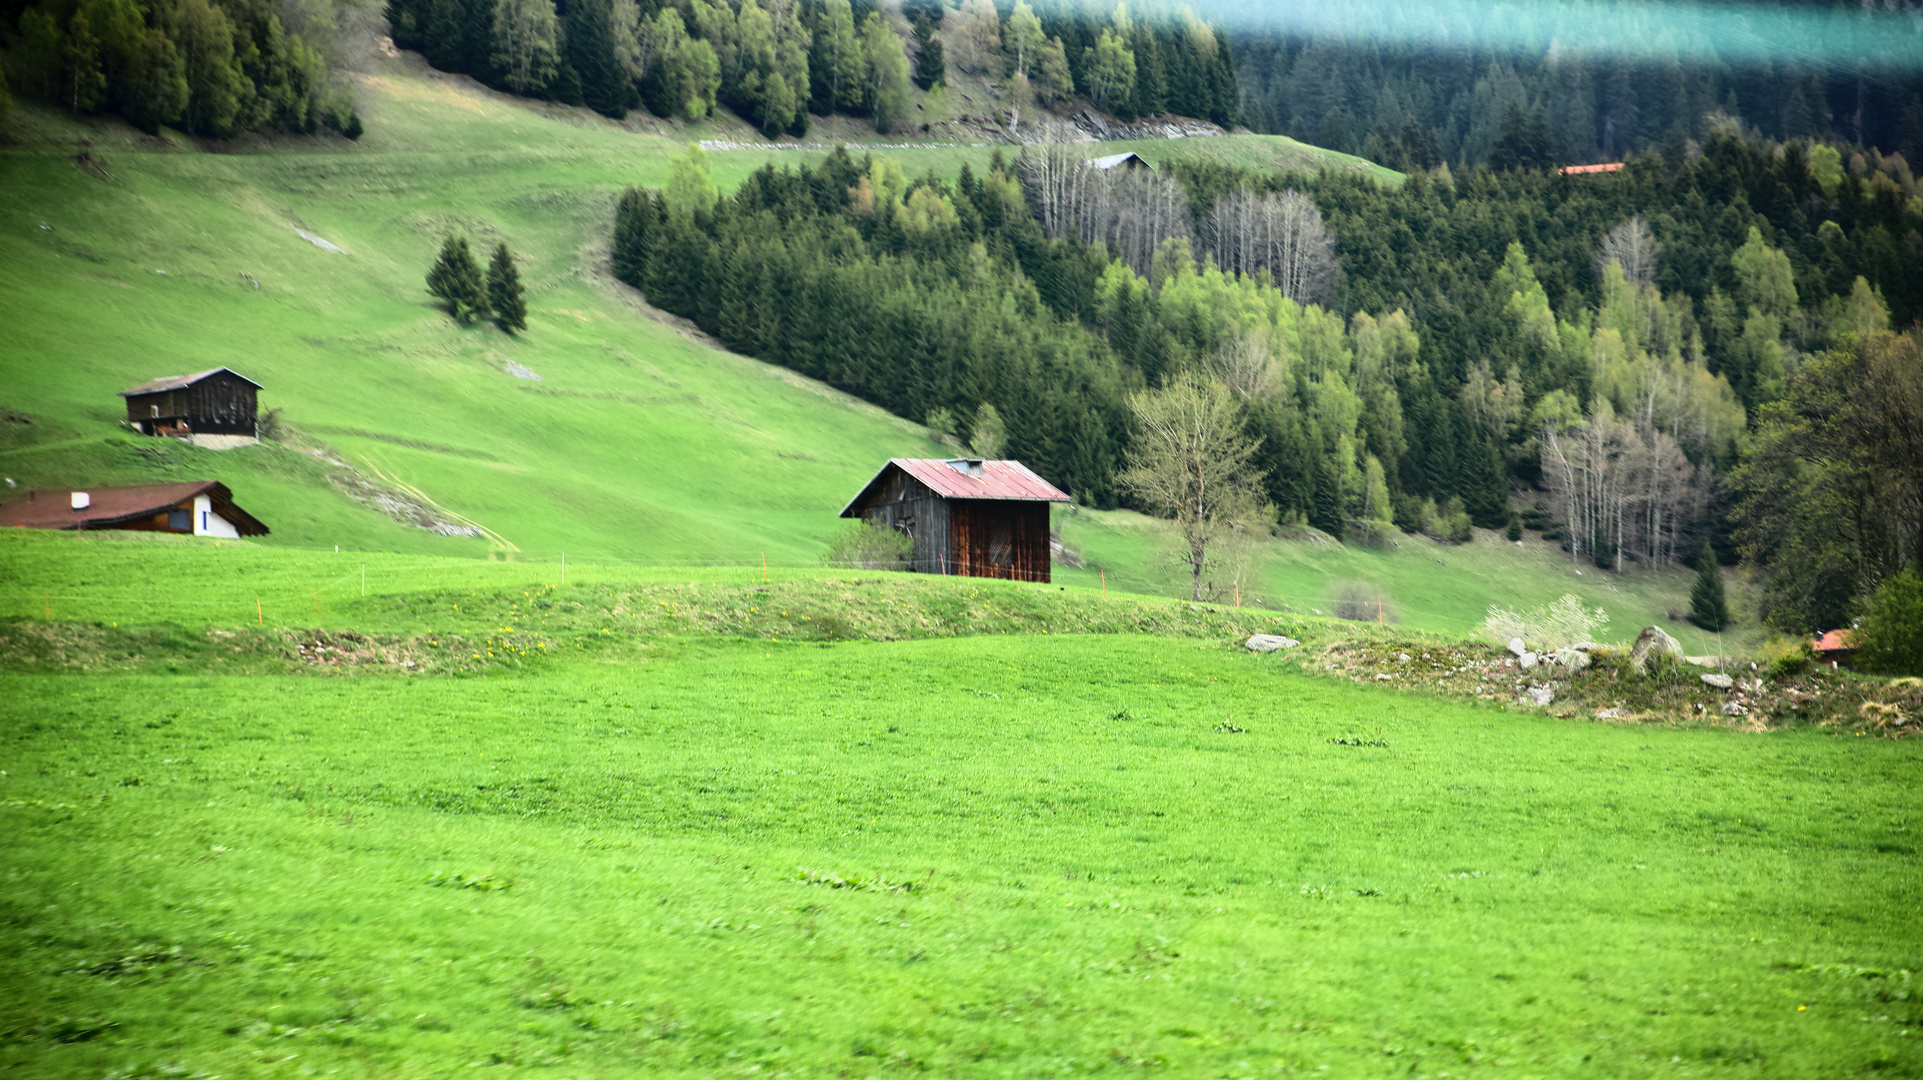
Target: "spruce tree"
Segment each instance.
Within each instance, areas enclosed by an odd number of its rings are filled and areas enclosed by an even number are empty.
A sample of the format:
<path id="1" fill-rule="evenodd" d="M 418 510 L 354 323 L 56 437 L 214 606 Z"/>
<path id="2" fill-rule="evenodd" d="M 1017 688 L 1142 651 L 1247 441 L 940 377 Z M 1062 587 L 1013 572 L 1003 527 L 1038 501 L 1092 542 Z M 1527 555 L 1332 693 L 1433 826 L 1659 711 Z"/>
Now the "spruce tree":
<path id="1" fill-rule="evenodd" d="M 1723 583 L 1719 567 L 1706 544 L 1699 548 L 1695 561 L 1699 576 L 1691 591 L 1691 609 L 1688 620 L 1701 628 L 1712 631 L 1721 631 L 1733 621 L 1728 610 Z"/>
<path id="2" fill-rule="evenodd" d="M 487 279 L 487 293 L 496 324 L 503 330 L 512 333 L 526 330 L 526 306 L 514 259 L 506 243 L 501 243 L 492 257 Z"/>
<path id="3" fill-rule="evenodd" d="M 464 237 L 450 236 L 445 241 L 439 257 L 427 276 L 427 285 L 432 294 L 448 303 L 452 315 L 460 325 L 468 325 L 488 315 L 490 308 L 485 284 L 479 268 L 472 256 Z"/>

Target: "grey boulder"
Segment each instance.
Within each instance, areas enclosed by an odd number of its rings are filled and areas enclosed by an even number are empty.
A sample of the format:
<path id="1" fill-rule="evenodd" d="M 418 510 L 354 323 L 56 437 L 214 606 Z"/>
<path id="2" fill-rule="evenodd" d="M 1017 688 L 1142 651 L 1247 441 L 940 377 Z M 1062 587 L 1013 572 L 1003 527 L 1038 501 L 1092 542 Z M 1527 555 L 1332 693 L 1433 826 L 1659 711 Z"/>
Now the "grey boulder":
<path id="1" fill-rule="evenodd" d="M 1258 653 L 1269 653 L 1282 649 L 1290 648 L 1300 645 L 1300 641 L 1285 636 L 1256 634 L 1250 637 L 1244 645 L 1250 651 Z"/>
<path id="2" fill-rule="evenodd" d="M 1639 673 L 1647 671 L 1648 658 L 1653 653 L 1666 653 L 1678 661 L 1682 660 L 1684 653 L 1680 644 L 1659 627 L 1650 626 L 1642 630 L 1631 649 L 1630 658 Z"/>

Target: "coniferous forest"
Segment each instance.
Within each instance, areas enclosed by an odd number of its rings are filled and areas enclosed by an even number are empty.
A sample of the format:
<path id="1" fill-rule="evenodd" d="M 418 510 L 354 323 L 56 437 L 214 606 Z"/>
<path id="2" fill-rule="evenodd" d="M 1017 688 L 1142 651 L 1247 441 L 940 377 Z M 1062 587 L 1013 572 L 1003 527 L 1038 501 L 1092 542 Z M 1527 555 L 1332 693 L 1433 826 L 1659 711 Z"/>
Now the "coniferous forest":
<path id="1" fill-rule="evenodd" d="M 1901 157 L 1843 157 L 1832 146 L 1767 144 L 1724 133 L 1674 162 L 1651 152 L 1616 174 L 1565 176 L 1536 171 L 1413 174 L 1399 190 L 1348 176 L 1259 175 L 1193 162 L 1158 171 L 1101 173 L 1058 146 L 996 156 L 986 175 L 908 178 L 892 162 L 837 152 L 814 169 L 763 168 L 727 198 L 715 194 L 692 147 L 667 191 L 630 190 L 620 201 L 612 247 L 616 275 L 737 350 L 797 369 L 937 428 L 995 410 L 1010 451 L 1094 506 L 1122 502 L 1116 479 L 1130 435 L 1126 395 L 1194 370 L 1224 382 L 1242 402 L 1270 499 L 1284 518 L 1357 543 L 1384 543 L 1396 528 L 1450 538 L 1509 523 L 1519 509 L 1582 560 L 1613 569 L 1687 564 L 1706 543 L 1733 562 L 1732 484 L 1759 423 L 1781 410 L 1815 359 L 1913 322 L 1923 309 L 1919 199 Z"/>
<path id="2" fill-rule="evenodd" d="M 10 19 L 13 31 L 7 76 L 14 90 L 74 113 L 112 113 L 153 134 L 164 126 L 204 135 L 227 136 L 241 130 L 313 133 L 327 128 L 357 138 L 363 130 L 348 88 L 336 77 L 338 32 L 332 4 L 255 0 L 39 0 Z"/>

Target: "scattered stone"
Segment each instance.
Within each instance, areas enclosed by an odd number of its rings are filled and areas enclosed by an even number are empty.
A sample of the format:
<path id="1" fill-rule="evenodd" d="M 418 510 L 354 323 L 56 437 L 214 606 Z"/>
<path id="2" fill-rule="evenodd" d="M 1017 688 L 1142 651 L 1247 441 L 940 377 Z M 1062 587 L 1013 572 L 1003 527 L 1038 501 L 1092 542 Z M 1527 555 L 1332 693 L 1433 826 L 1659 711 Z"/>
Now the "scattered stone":
<path id="1" fill-rule="evenodd" d="M 1682 659 L 1684 654 L 1681 645 L 1658 626 L 1648 626 L 1639 634 L 1631 650 L 1630 659 L 1639 673 L 1646 673 L 1648 657 L 1653 652 L 1666 653 L 1678 660 Z"/>
<path id="2" fill-rule="evenodd" d="M 1285 636 L 1257 634 L 1250 637 L 1244 645 L 1249 651 L 1259 653 L 1269 653 L 1282 649 L 1295 647 L 1301 644 L 1298 640 Z"/>
<path id="3" fill-rule="evenodd" d="M 1526 670 L 1535 668 L 1538 664 L 1540 659 L 1537 653 L 1532 651 L 1528 651 L 1521 654 L 1519 660 L 1521 667 Z"/>
<path id="4" fill-rule="evenodd" d="M 1741 702 L 1731 701 L 1724 704 L 1720 710 L 1723 715 L 1734 716 L 1740 716 L 1747 715 L 1748 710 Z"/>
<path id="5" fill-rule="evenodd" d="M 1707 673 L 1700 676 L 1700 681 L 1709 686 L 1719 689 L 1727 690 L 1732 688 L 1734 681 L 1729 675 L 1721 673 Z"/>
<path id="6" fill-rule="evenodd" d="M 1532 686 L 1519 695 L 1520 700 L 1540 706 L 1547 706 L 1555 700 L 1555 694 L 1553 688 L 1546 686 Z"/>
<path id="7" fill-rule="evenodd" d="M 1397 661 L 1401 663 L 1406 663 L 1410 661 L 1410 656 L 1405 652 L 1397 652 L 1396 657 Z"/>
<path id="8" fill-rule="evenodd" d="M 1572 675 L 1587 668 L 1592 662 L 1588 653 L 1571 647 L 1559 650 L 1554 656 L 1557 663 L 1562 666 Z"/>
<path id="9" fill-rule="evenodd" d="M 1386 673 L 1379 673 L 1375 675 L 1375 679 L 1379 681 L 1387 681 L 1393 679 L 1393 675 Z"/>
<path id="10" fill-rule="evenodd" d="M 1511 639 L 1507 646 L 1507 650 L 1515 656 L 1520 657 L 1527 651 L 1525 644 L 1521 638 L 1517 637 Z"/>
<path id="11" fill-rule="evenodd" d="M 1612 707 L 1599 710 L 1594 714 L 1595 719 L 1601 720 L 1620 719 L 1625 715 L 1625 711 L 1620 708 Z"/>
<path id="12" fill-rule="evenodd" d="M 1566 647 L 1570 650 L 1586 653 L 1602 649 L 1605 647 L 1592 641 L 1582 641 Z"/>

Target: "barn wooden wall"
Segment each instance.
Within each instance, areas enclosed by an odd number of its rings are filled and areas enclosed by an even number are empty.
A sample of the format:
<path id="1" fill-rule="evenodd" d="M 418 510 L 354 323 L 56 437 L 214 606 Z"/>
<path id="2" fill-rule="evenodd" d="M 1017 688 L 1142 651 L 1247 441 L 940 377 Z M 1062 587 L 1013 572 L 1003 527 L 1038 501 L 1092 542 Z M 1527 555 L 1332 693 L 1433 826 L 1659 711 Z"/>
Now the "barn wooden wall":
<path id="1" fill-rule="evenodd" d="M 952 500 L 950 504 L 950 573 L 1046 583 L 1051 580 L 1051 556 L 1049 542 L 1049 507 L 1048 503 L 983 500 Z"/>
<path id="2" fill-rule="evenodd" d="M 128 421 L 150 435 L 156 422 L 153 410 L 158 407 L 158 423 L 165 428 L 184 419 L 195 434 L 256 435 L 257 409 L 257 389 L 242 379 L 223 372 L 183 388 L 127 398 Z"/>
<path id="3" fill-rule="evenodd" d="M 863 519 L 879 519 L 891 527 L 907 533 L 913 541 L 909 570 L 925 573 L 947 573 L 951 527 L 949 503 L 912 476 L 898 470 L 889 475 L 873 502 L 863 509 Z"/>

